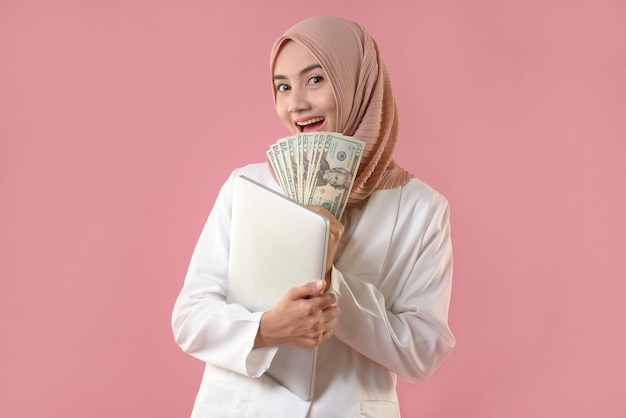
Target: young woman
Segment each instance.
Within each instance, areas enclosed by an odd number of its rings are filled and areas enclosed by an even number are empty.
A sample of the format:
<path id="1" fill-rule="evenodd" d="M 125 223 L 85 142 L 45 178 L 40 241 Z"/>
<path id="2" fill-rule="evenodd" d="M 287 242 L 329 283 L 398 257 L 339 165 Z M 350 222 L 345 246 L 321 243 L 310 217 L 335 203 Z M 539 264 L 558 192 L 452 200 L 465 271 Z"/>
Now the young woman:
<path id="1" fill-rule="evenodd" d="M 447 356 L 456 342 L 447 324 L 452 278 L 452 258 L 448 203 L 444 197 L 397 165 L 392 158 L 398 138 L 398 116 L 388 74 L 375 42 L 360 24 L 335 17 L 315 17 L 296 24 L 274 43 L 271 56 L 271 73 L 277 114 L 291 133 L 332 130 L 367 142 L 345 213 L 340 221 L 319 207 L 332 223 L 325 287 L 312 282 L 291 289 L 277 305 L 264 312 L 252 312 L 226 301 L 232 188 L 234 176 L 245 175 L 279 192 L 280 188 L 268 163 L 253 164 L 234 170 L 220 191 L 194 252 L 182 290 L 175 304 L 172 322 L 175 339 L 184 351 L 207 363 L 192 417 L 282 417 L 295 418 L 400 417 L 396 388 L 396 376 L 413 383 L 431 374 Z M 265 374 L 281 344 L 318 348 L 314 399 L 305 402 Z"/>

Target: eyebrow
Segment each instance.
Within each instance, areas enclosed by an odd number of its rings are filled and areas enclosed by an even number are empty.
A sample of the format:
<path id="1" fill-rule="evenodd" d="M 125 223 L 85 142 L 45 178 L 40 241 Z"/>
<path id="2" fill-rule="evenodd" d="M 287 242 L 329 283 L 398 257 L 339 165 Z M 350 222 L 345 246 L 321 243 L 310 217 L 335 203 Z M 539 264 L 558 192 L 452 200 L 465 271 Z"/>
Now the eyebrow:
<path id="1" fill-rule="evenodd" d="M 299 75 L 303 75 L 315 69 L 322 69 L 321 65 L 317 63 L 304 68 L 304 69 L 300 71 Z M 282 80 L 287 79 L 287 77 L 283 75 L 274 75 L 272 80 Z"/>

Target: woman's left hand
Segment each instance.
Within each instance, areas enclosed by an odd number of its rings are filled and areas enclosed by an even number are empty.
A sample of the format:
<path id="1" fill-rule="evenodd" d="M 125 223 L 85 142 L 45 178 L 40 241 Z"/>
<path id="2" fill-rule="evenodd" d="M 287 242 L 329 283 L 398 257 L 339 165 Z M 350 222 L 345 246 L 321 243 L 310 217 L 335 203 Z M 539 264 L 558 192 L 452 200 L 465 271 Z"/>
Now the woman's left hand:
<path id="1" fill-rule="evenodd" d="M 329 237 L 327 249 L 327 253 L 325 273 L 326 287 L 324 291 L 326 291 L 330 288 L 331 280 L 331 271 L 337 249 L 344 231 L 344 226 L 336 219 L 332 213 L 322 206 L 316 205 L 311 205 L 310 208 L 325 216 L 330 221 Z"/>

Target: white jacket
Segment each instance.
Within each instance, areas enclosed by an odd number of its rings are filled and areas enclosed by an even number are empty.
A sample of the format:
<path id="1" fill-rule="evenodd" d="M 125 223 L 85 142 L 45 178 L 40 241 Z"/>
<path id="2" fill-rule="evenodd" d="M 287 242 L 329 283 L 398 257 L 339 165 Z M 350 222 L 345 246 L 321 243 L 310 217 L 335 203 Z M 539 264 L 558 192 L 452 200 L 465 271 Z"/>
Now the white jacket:
<path id="1" fill-rule="evenodd" d="M 280 187 L 274 180 L 266 163 L 251 165 L 235 170 L 221 189 L 194 251 L 183 287 L 174 307 L 172 322 L 175 339 L 184 351 L 207 364 L 191 417 L 222 418 L 236 417 L 259 418 L 341 418 L 362 417 L 383 418 L 400 416 L 396 391 L 396 375 L 409 382 L 416 382 L 433 372 L 454 347 L 455 340 L 448 326 L 448 310 L 451 290 L 452 264 L 448 203 L 444 197 L 416 178 L 402 187 L 374 192 L 365 203 L 349 210 L 349 220 L 333 267 L 331 291 L 337 294 L 340 316 L 333 336 L 318 348 L 316 392 L 312 402 L 304 402 L 265 374 L 278 347 L 253 348 L 262 312 L 250 312 L 241 306 L 226 303 L 230 221 L 233 178 L 237 175 L 245 175 L 278 191 Z"/>

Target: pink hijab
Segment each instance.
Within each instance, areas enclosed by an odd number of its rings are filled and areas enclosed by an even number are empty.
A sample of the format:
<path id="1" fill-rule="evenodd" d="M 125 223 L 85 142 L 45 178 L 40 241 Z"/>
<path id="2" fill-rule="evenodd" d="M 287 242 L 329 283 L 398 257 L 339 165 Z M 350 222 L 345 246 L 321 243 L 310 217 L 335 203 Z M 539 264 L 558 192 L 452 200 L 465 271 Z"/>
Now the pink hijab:
<path id="1" fill-rule="evenodd" d="M 398 139 L 398 114 L 389 76 L 375 42 L 362 25 L 345 19 L 334 17 L 313 17 L 300 22 L 292 27 L 274 43 L 271 54 L 270 69 L 273 74 L 276 57 L 282 45 L 290 40 L 298 43 L 308 49 L 326 71 L 332 85 L 337 103 L 337 112 L 338 132 L 366 141 L 366 146 L 352 191 L 349 198 L 348 205 L 356 204 L 364 200 L 376 190 L 393 188 L 406 184 L 413 176 L 393 161 L 393 155 Z"/>

